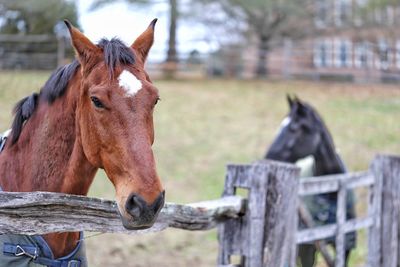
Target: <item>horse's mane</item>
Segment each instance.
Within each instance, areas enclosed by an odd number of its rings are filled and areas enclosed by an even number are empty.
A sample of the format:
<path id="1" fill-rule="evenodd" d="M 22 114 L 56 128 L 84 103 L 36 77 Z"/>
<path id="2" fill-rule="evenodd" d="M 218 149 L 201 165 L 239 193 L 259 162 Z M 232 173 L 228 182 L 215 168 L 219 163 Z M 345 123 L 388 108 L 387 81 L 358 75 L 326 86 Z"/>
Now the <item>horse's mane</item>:
<path id="1" fill-rule="evenodd" d="M 14 115 L 14 119 L 12 125 L 12 138 L 11 142 L 12 144 L 16 143 L 21 133 L 24 123 L 31 117 L 39 103 L 39 97 L 45 100 L 50 104 L 54 102 L 57 99 L 63 96 L 68 87 L 67 85 L 76 72 L 80 65 L 79 61 L 75 59 L 72 63 L 58 68 L 54 71 L 41 89 L 39 93 L 34 93 L 30 96 L 21 99 L 15 106 L 13 111 Z M 125 45 L 122 41 L 116 38 L 112 38 L 111 40 L 101 39 L 97 46 L 103 50 L 104 57 L 104 61 L 108 68 L 110 76 L 112 78 L 114 74 L 114 70 L 117 65 L 126 65 L 135 63 L 135 59 L 134 54 L 130 48 Z"/>
<path id="2" fill-rule="evenodd" d="M 335 153 L 341 168 L 342 168 L 343 172 L 346 172 L 346 167 L 343 161 L 340 156 L 336 153 L 336 150 L 334 142 L 332 135 L 329 130 L 324 121 L 320 115 L 317 111 L 315 111 L 317 110 L 307 103 L 303 102 L 301 102 L 302 105 L 308 109 L 317 125 L 316 125 L 319 129 L 321 132 L 323 137 L 327 143 L 330 147 L 332 151 L 335 151 Z"/>
<path id="3" fill-rule="evenodd" d="M 317 126 L 321 131 L 324 136 L 332 147 L 335 147 L 334 143 L 333 138 L 329 130 L 324 121 L 320 115 L 317 111 L 315 111 L 317 110 L 307 103 L 302 102 L 303 106 L 304 106 L 309 110 L 312 115 L 314 119 L 317 124 Z"/>

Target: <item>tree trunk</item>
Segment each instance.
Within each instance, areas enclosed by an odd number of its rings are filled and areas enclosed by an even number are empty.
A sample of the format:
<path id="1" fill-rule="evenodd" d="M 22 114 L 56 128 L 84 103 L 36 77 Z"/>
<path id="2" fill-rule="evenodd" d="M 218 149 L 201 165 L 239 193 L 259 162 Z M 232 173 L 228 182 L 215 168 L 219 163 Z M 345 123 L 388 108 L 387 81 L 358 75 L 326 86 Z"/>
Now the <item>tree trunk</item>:
<path id="1" fill-rule="evenodd" d="M 269 47 L 269 38 L 264 36 L 259 36 L 258 56 L 258 59 L 256 71 L 256 77 L 259 78 L 264 78 L 268 75 L 267 60 L 268 53 Z"/>
<path id="2" fill-rule="evenodd" d="M 169 33 L 168 48 L 166 62 L 164 72 L 166 78 L 173 78 L 176 72 L 177 68 L 178 56 L 177 58 L 176 39 L 177 26 L 178 14 L 178 5 L 177 0 L 169 0 L 170 10 L 170 18 Z"/>
<path id="3" fill-rule="evenodd" d="M 178 15 L 177 4 L 177 0 L 169 0 L 170 6 L 170 16 L 169 35 L 168 46 L 167 57 L 166 61 L 169 62 L 177 62 L 176 38 L 177 22 Z"/>

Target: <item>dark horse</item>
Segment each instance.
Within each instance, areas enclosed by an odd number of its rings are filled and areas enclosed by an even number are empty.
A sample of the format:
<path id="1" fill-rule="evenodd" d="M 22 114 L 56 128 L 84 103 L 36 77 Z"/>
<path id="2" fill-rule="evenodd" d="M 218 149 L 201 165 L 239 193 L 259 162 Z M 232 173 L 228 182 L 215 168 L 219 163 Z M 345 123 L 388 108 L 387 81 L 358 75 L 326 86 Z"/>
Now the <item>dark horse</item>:
<path id="1" fill-rule="evenodd" d="M 340 157 L 336 152 L 332 137 L 320 116 L 310 105 L 301 101 L 297 98 L 291 99 L 288 95 L 288 102 L 290 107 L 290 111 L 288 115 L 283 121 L 277 137 L 272 144 L 266 154 L 264 158 L 293 163 L 308 156 L 313 156 L 315 163 L 313 174 L 315 176 L 334 174 L 345 173 L 346 169 L 344 164 Z M 304 199 L 317 225 L 332 223 L 336 222 L 336 208 L 337 194 L 334 193 L 313 196 Z M 303 267 L 310 267 L 314 266 L 316 249 L 313 244 L 302 244 L 299 249 L 299 254 L 301 261 Z M 354 232 L 346 235 L 346 267 L 350 250 L 355 247 L 356 234 Z M 347 219 L 355 218 L 354 201 L 354 197 L 353 192 L 349 192 L 347 202 Z M 331 237 L 328 242 L 334 245 L 334 241 Z"/>
<path id="2" fill-rule="evenodd" d="M 98 169 L 104 169 L 115 188 L 118 207 L 123 226 L 128 229 L 141 229 L 151 227 L 164 203 L 164 191 L 157 172 L 152 147 L 154 141 L 153 110 L 159 98 L 158 92 L 144 69 L 146 58 L 153 43 L 156 18 L 143 33 L 135 40 L 131 46 L 127 46 L 117 39 L 108 40 L 103 39 L 96 46 L 76 28 L 66 21 L 77 57 L 71 64 L 58 68 L 50 77 L 39 93 L 35 93 L 21 100 L 14 109 L 15 114 L 10 137 L 7 141 L 4 151 L 0 153 L 0 186 L 5 191 L 16 191 L 20 192 L 41 191 L 60 192 L 69 194 L 86 195 Z M 62 260 L 75 249 L 81 238 L 79 232 L 46 234 L 40 239 L 46 241 L 41 243 L 49 253 L 39 264 L 51 266 L 67 266 Z M 17 247 L 14 254 L 12 245 L 6 247 L 16 236 L 9 237 L 2 235 L 1 240 L 4 245 L 4 253 L 8 252 L 12 256 L 32 256 L 28 252 Z M 86 264 L 73 265 L 68 262 L 69 266 L 82 266 Z M 34 262 L 44 255 L 39 255 Z"/>

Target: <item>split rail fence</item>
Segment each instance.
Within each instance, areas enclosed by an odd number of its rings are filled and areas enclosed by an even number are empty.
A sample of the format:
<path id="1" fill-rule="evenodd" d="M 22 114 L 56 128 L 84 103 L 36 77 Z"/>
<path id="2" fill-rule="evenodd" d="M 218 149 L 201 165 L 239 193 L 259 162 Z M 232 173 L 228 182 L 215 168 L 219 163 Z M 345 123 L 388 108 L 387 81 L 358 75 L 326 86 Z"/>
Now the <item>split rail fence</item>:
<path id="1" fill-rule="evenodd" d="M 120 221 L 116 203 L 109 200 L 45 192 L 22 193 L 0 192 L 0 233 L 26 234 L 30 235 L 54 232 L 83 231 L 106 232 L 117 232 L 131 234 L 141 234 L 160 231 L 170 227 L 188 230 L 207 230 L 218 226 L 219 251 L 217 267 L 239 266 L 244 267 L 295 267 L 297 244 L 335 236 L 337 252 L 334 263 L 335 267 L 344 267 L 344 258 L 345 234 L 354 230 L 367 229 L 368 235 L 368 252 L 367 267 L 397 267 L 399 246 L 398 237 L 400 202 L 400 157 L 390 156 L 377 156 L 367 172 L 298 179 L 300 170 L 293 165 L 270 161 L 260 161 L 247 165 L 228 165 L 224 191 L 221 199 L 185 205 L 166 203 L 152 229 L 134 231 L 124 229 Z M 325 193 L 338 191 L 337 223 L 299 231 L 297 230 L 299 201 L 299 196 Z M 368 215 L 364 218 L 357 218 L 346 221 L 346 195 L 348 190 L 358 187 L 369 187 Z M 236 194 L 238 189 L 247 190 L 247 197 L 241 197 Z"/>
<path id="2" fill-rule="evenodd" d="M 33 69 L 52 70 L 59 66 L 63 65 L 69 61 L 66 57 L 67 53 L 72 59 L 72 49 L 70 43 L 70 41 L 63 37 L 58 37 L 50 35 L 29 35 L 7 34 L 0 34 L 0 70 L 5 69 Z"/>

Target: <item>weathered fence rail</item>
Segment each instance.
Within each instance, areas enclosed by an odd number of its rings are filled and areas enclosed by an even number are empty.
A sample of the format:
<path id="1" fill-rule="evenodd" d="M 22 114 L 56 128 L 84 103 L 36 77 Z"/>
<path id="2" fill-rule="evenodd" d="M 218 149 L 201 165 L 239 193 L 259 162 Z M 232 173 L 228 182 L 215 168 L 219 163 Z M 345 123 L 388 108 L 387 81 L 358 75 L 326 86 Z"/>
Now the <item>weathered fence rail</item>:
<path id="1" fill-rule="evenodd" d="M 51 70 L 66 63 L 66 54 L 70 52 L 70 61 L 72 58 L 72 49 L 69 40 L 63 37 L 58 37 L 50 35 L 28 35 L 0 34 L 0 69 L 40 69 Z"/>
<path id="2" fill-rule="evenodd" d="M 371 172 L 358 172 L 353 173 L 304 178 L 300 179 L 299 196 L 303 196 L 327 193 L 339 192 L 340 190 L 345 191 L 359 187 L 373 186 L 375 183 L 375 178 Z M 302 230 L 297 233 L 297 243 L 299 244 L 331 237 L 336 236 L 340 226 L 344 234 L 362 229 L 371 227 L 374 223 L 374 218 L 379 214 L 371 213 L 368 217 L 348 220 L 343 220 L 335 224 L 331 224 L 323 226 L 315 227 L 311 229 Z M 342 204 L 343 199 L 340 200 L 338 207 L 338 212 L 342 216 L 341 212 L 345 213 L 345 198 Z M 374 200 L 378 200 L 376 197 Z"/>
<path id="3" fill-rule="evenodd" d="M 160 231 L 168 227 L 178 228 L 188 230 L 205 230 L 216 227 L 218 223 L 229 218 L 238 218 L 244 211 L 246 202 L 242 197 L 236 196 L 225 197 L 217 200 L 196 203 L 185 205 L 166 203 L 153 227 L 146 230 L 133 231 L 127 230 L 123 227 L 118 213 L 117 204 L 113 201 L 95 198 L 46 192 L 22 193 L 0 192 L 0 233 L 31 234 L 44 234 L 54 232 L 86 231 L 137 234 Z"/>
<path id="4" fill-rule="evenodd" d="M 163 230 L 168 227 L 190 230 L 207 230 L 218 226 L 219 246 L 218 267 L 236 266 L 247 267 L 296 267 L 296 244 L 332 237 L 336 238 L 336 256 L 333 265 L 338 267 L 344 266 L 345 233 L 367 228 L 368 236 L 368 252 L 367 267 L 398 267 L 398 234 L 400 207 L 400 157 L 390 156 L 377 156 L 368 171 L 363 172 L 299 179 L 299 169 L 292 165 L 269 161 L 261 161 L 247 165 L 228 165 L 224 193 L 221 199 L 184 205 L 167 203 L 153 227 L 147 230 L 131 231 L 124 229 L 119 219 L 116 203 L 108 200 L 44 192 L 24 193 L 0 192 L 0 233 L 33 234 L 74 231 L 116 232 L 132 234 L 141 234 Z M 297 209 L 302 206 L 298 200 L 301 196 L 338 191 L 337 223 L 297 231 L 298 222 Z M 369 190 L 368 213 L 365 217 L 346 220 L 346 198 L 347 190 L 366 186 Z M 236 196 L 238 189 L 247 190 L 247 197 Z"/>

